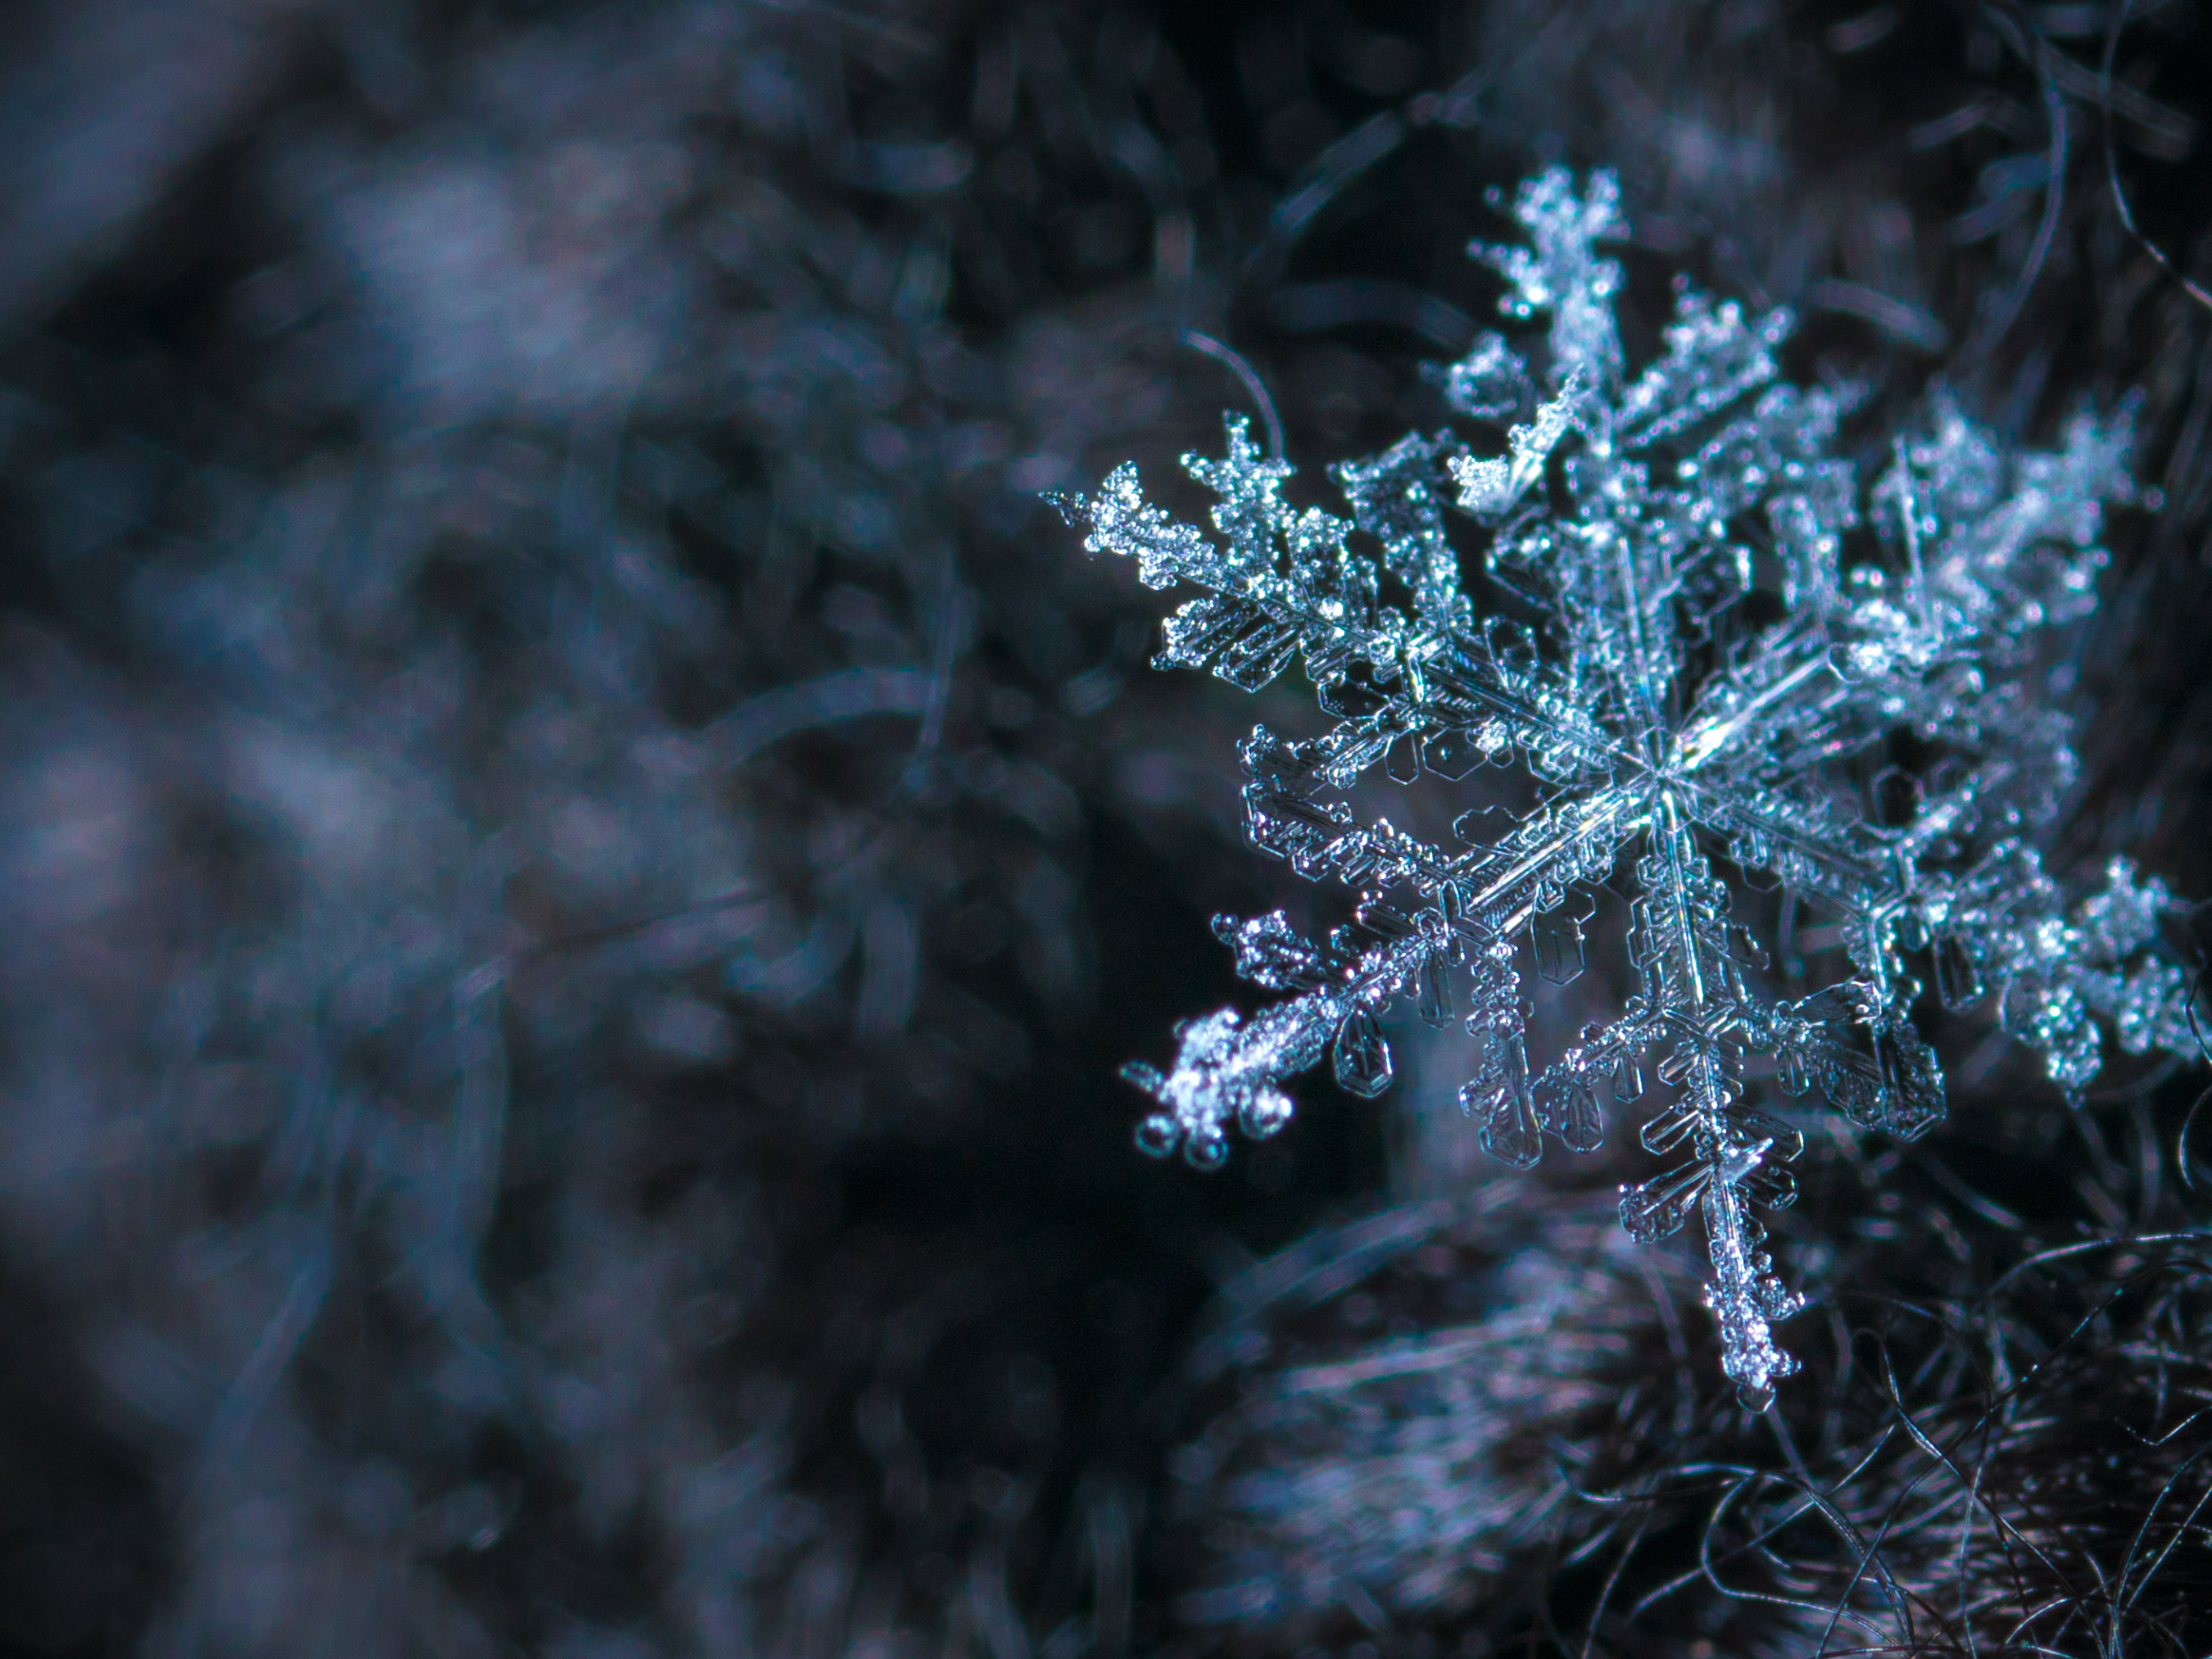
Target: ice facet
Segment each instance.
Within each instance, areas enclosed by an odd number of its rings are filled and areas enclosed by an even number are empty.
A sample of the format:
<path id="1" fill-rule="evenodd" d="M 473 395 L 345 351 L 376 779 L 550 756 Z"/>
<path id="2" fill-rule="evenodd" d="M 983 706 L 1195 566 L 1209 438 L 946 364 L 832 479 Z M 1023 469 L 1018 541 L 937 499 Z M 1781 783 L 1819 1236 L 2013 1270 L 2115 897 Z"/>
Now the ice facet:
<path id="1" fill-rule="evenodd" d="M 1339 1029 L 1333 1048 L 1334 1074 L 1339 1085 L 1352 1094 L 1371 1098 L 1387 1090 L 1393 1077 L 1393 1065 L 1389 1050 L 1374 1016 L 1364 1009 L 1353 1012 Z"/>
<path id="2" fill-rule="evenodd" d="M 1462 1088 L 1461 1104 L 1480 1121 L 1480 1139 L 1486 1152 L 1517 1168 L 1533 1167 L 1541 1158 L 1541 1127 L 1524 1071 L 1517 1079 L 1476 1080 Z"/>
<path id="3" fill-rule="evenodd" d="M 1589 1083 L 1578 1076 L 1570 1076 L 1561 1086 L 1555 1129 L 1569 1151 L 1585 1153 L 1596 1151 L 1602 1144 L 1604 1127 L 1602 1115 L 1595 1093 Z"/>
<path id="4" fill-rule="evenodd" d="M 1954 1011 L 1967 1010 L 1984 994 L 1979 972 L 1967 942 L 1954 933 L 1945 933 L 1937 942 L 1935 955 L 1936 978 L 1939 996 L 1946 1007 Z"/>
<path id="5" fill-rule="evenodd" d="M 1582 919 L 1563 909 L 1540 912 L 1532 922 L 1532 935 L 1539 976 L 1549 983 L 1563 986 L 1572 982 L 1583 970 L 1585 962 Z"/>
<path id="6" fill-rule="evenodd" d="M 1698 1163 L 1680 1167 L 1651 1181 L 1623 1188 L 1620 1211 L 1624 1228 L 1639 1243 L 1655 1243 L 1675 1232 L 1686 1224 L 1713 1173 L 1708 1164 Z"/>

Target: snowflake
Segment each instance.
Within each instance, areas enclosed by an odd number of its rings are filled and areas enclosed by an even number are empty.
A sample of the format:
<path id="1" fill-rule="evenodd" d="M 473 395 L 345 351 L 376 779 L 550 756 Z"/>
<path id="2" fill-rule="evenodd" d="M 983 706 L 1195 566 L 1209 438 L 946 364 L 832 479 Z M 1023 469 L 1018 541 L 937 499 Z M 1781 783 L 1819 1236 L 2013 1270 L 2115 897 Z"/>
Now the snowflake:
<path id="1" fill-rule="evenodd" d="M 1601 1144 L 1601 1091 L 1641 1101 L 1650 1062 L 1665 1097 L 1639 1138 L 1677 1165 L 1621 1193 L 1621 1221 L 1638 1240 L 1659 1240 L 1702 1212 L 1726 1372 L 1755 1408 L 1796 1366 L 1769 1327 L 1804 1304 L 1776 1277 L 1753 1209 L 1789 1204 L 1802 1133 L 1751 1097 L 1764 1077 L 1792 1096 L 1814 1088 L 1856 1125 L 1911 1140 L 1945 1116 L 1942 1072 L 1909 1016 L 1924 972 L 1954 1008 L 1995 996 L 2005 1027 L 2043 1052 L 2051 1077 L 2075 1097 L 2100 1067 L 2100 1016 L 2130 1052 L 2191 1047 L 2191 988 L 2158 940 L 2172 896 L 2115 859 L 2100 889 L 2070 908 L 2027 837 L 2075 775 L 2066 721 L 2038 697 L 2039 636 L 2093 610 L 2104 507 L 2136 500 L 2127 468 L 2133 411 L 2075 416 L 2055 453 L 2011 450 L 1938 393 L 1918 430 L 1894 442 L 1869 492 L 1833 450 L 1853 393 L 1783 382 L 1775 355 L 1793 325 L 1786 311 L 1751 318 L 1683 285 L 1658 358 L 1630 380 L 1612 308 L 1622 273 L 1596 245 L 1624 234 L 1613 179 L 1599 173 L 1583 196 L 1561 169 L 1523 185 L 1512 209 L 1534 246 L 1472 249 L 1506 278 L 1505 315 L 1551 314 L 1541 389 L 1505 339 L 1488 332 L 1437 378 L 1454 410 L 1506 439 L 1492 457 L 1446 431 L 1330 469 L 1350 518 L 1285 501 L 1291 466 L 1258 453 L 1242 420 L 1227 421 L 1227 459 L 1183 464 L 1215 495 L 1214 541 L 1146 501 L 1133 465 L 1060 507 L 1097 550 L 1133 556 L 1146 585 L 1206 589 L 1169 619 L 1157 665 L 1200 667 L 1255 692 L 1300 657 L 1334 727 L 1307 742 L 1256 728 L 1241 747 L 1249 838 L 1309 879 L 1341 881 L 1360 894 L 1355 921 L 1313 943 L 1276 914 L 1214 923 L 1247 980 L 1292 995 L 1248 1019 L 1231 1007 L 1182 1024 L 1174 1069 L 1127 1068 L 1160 1107 L 1139 1129 L 1143 1148 L 1218 1165 L 1230 1122 L 1264 1137 L 1290 1117 L 1285 1080 L 1328 1059 L 1343 1089 L 1371 1097 L 1393 1075 L 1377 1013 L 1404 994 L 1431 1025 L 1454 1018 L 1462 982 L 1480 1065 L 1459 1095 L 1488 1152 L 1518 1167 L 1536 1163 L 1547 1132 L 1579 1152 Z M 1619 874 L 1637 983 L 1622 1010 L 1532 1073 L 1519 963 L 1562 983 L 1581 969 L 1583 927 Z M 1535 806 L 1493 839 L 1486 811 L 1459 819 L 1456 848 L 1433 845 L 1334 799 L 1375 766 L 1402 785 L 1517 763 L 1537 786 Z M 1850 975 L 1797 1000 L 1762 990 L 1759 943 L 1729 918 L 1729 881 L 1758 878 L 1832 920 Z M 1449 496 L 1497 598 L 1477 616 L 1444 516 Z"/>

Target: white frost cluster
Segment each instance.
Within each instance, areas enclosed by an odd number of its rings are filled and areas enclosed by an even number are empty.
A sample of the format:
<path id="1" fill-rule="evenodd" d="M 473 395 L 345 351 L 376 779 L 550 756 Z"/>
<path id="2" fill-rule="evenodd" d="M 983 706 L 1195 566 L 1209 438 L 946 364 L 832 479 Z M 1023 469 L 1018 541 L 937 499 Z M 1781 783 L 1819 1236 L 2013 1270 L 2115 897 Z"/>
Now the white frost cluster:
<path id="1" fill-rule="evenodd" d="M 1683 289 L 1658 359 L 1629 380 L 1612 309 L 1621 272 L 1595 246 L 1624 231 L 1607 175 L 1580 196 L 1560 169 L 1523 185 L 1513 209 L 1533 246 L 1473 250 L 1506 276 L 1505 314 L 1552 316 L 1539 374 L 1494 333 L 1439 376 L 1446 398 L 1498 454 L 1443 431 L 1330 469 L 1351 516 L 1286 504 L 1287 464 L 1266 460 L 1232 417 L 1225 460 L 1185 458 L 1188 472 L 1218 496 L 1211 538 L 1146 501 L 1132 465 L 1061 507 L 1097 550 L 1133 556 L 1146 584 L 1204 589 L 1167 623 L 1159 666 L 1197 666 L 1255 691 L 1300 658 L 1334 727 L 1304 743 L 1257 727 L 1242 747 L 1249 836 L 1308 878 L 1341 881 L 1360 895 L 1356 922 L 1313 943 L 1277 915 L 1216 922 L 1248 980 L 1292 995 L 1248 1019 L 1227 1009 L 1182 1025 L 1174 1070 L 1127 1070 L 1161 1105 L 1139 1132 L 1146 1150 L 1218 1164 L 1231 1122 L 1264 1136 L 1290 1115 L 1283 1080 L 1328 1058 L 1343 1088 L 1371 1097 L 1392 1075 L 1377 1014 L 1403 994 L 1432 1025 L 1463 1015 L 1480 1058 L 1460 1098 L 1492 1154 L 1532 1165 L 1547 1133 L 1585 1152 L 1602 1141 L 1601 1096 L 1642 1100 L 1648 1064 L 1666 1092 L 1639 1139 L 1679 1164 L 1622 1194 L 1623 1224 L 1654 1241 L 1703 1216 L 1727 1373 L 1755 1407 L 1796 1366 L 1769 1330 L 1803 1300 L 1776 1279 L 1753 1209 L 1789 1203 L 1802 1135 L 1750 1097 L 1751 1056 L 1790 1095 L 1815 1089 L 1856 1124 L 1911 1139 L 1944 1118 L 1941 1069 L 1909 1018 L 1923 971 L 1954 1008 L 1994 995 L 2005 1027 L 2043 1052 L 2051 1078 L 2077 1094 L 2100 1068 L 2101 1017 L 2129 1050 L 2191 1051 L 2189 981 L 2157 948 L 2168 891 L 2115 860 L 2101 888 L 2070 906 L 2025 837 L 2075 770 L 2065 721 L 2034 695 L 2035 635 L 2094 609 L 2104 507 L 2135 498 L 2127 467 L 2132 410 L 2075 418 L 2052 453 L 2009 448 L 1939 395 L 1918 432 L 1898 441 L 1869 489 L 1833 449 L 1848 394 L 1783 382 L 1775 355 L 1792 325 Z M 1539 1073 L 1526 1053 L 1522 961 L 1560 982 L 1577 974 L 1592 890 L 1626 865 L 1637 994 Z M 1376 765 L 1403 785 L 1511 763 L 1534 775 L 1541 803 L 1501 837 L 1432 846 L 1331 798 Z M 1715 854 L 1834 921 L 1855 972 L 1794 1001 L 1761 990 L 1762 951 L 1737 925 Z M 1465 515 L 1453 532 L 1537 626 L 1474 611 L 1446 510 Z"/>

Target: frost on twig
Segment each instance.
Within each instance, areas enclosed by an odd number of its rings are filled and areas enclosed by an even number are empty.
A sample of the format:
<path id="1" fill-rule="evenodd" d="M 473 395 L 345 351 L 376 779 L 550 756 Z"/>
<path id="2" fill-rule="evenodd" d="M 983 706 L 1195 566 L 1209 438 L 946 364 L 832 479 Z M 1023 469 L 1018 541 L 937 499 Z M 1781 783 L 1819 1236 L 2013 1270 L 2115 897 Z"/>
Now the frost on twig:
<path id="1" fill-rule="evenodd" d="M 1265 1136 L 1291 1115 L 1283 1081 L 1325 1060 L 1350 1092 L 1379 1094 L 1393 1072 L 1378 1014 L 1402 996 L 1432 1025 L 1463 1017 L 1479 1058 L 1460 1097 L 1491 1153 L 1533 1165 L 1548 1133 L 1580 1152 L 1601 1144 L 1604 1097 L 1642 1100 L 1648 1064 L 1666 1093 L 1639 1139 L 1672 1167 L 1622 1193 L 1621 1221 L 1643 1241 L 1703 1221 L 1727 1373 L 1754 1406 L 1796 1366 L 1769 1328 L 1802 1304 L 1776 1276 L 1753 1211 L 1790 1203 L 1802 1133 L 1753 1100 L 1747 1058 L 1760 1057 L 1785 1095 L 1816 1091 L 1855 1124 L 1911 1140 L 1944 1119 L 1942 1073 L 1909 1015 L 1923 971 L 1952 1007 L 1987 1000 L 2075 1095 L 2100 1069 L 2103 1020 L 2129 1051 L 2191 1049 L 2188 981 L 2156 947 L 2169 893 L 2116 859 L 2100 888 L 2070 903 L 2029 839 L 2075 770 L 2066 722 L 2035 695 L 2035 636 L 2094 609 L 2105 507 L 2130 501 L 2131 409 L 2075 417 L 2051 453 L 2009 448 L 1940 394 L 1867 488 L 1834 448 L 1843 396 L 1784 382 L 1775 355 L 1792 322 L 1683 289 L 1658 358 L 1629 379 L 1613 313 L 1620 271 L 1595 245 L 1623 232 L 1609 177 L 1579 196 L 1558 169 L 1523 186 L 1514 206 L 1532 246 L 1474 250 L 1507 278 L 1507 317 L 1551 314 L 1541 379 L 1495 333 L 1438 377 L 1454 409 L 1493 434 L 1533 403 L 1495 456 L 1446 431 L 1332 468 L 1349 518 L 1285 502 L 1289 465 L 1264 459 L 1233 418 L 1225 459 L 1184 464 L 1217 497 L 1211 537 L 1148 502 L 1131 465 L 1060 507 L 1097 550 L 1133 556 L 1146 584 L 1200 589 L 1167 623 L 1158 665 L 1200 667 L 1255 692 L 1301 661 L 1334 727 L 1298 743 L 1258 726 L 1242 748 L 1248 833 L 1260 849 L 1359 895 L 1356 921 L 1316 944 L 1278 914 L 1216 923 L 1246 979 L 1288 996 L 1248 1019 L 1229 1008 L 1183 1024 L 1173 1069 L 1128 1068 L 1160 1107 L 1139 1131 L 1146 1149 L 1218 1164 L 1230 1123 Z M 1522 963 L 1561 981 L 1578 972 L 1589 890 L 1617 874 L 1628 889 L 1635 994 L 1539 1071 L 1526 1052 Z M 1500 838 L 1462 818 L 1463 845 L 1432 846 L 1334 798 L 1376 766 L 1403 785 L 1510 763 L 1534 779 L 1540 804 Z M 1764 953 L 1731 908 L 1715 854 L 1830 918 L 1851 960 L 1849 977 L 1794 1000 L 1761 987 Z M 1541 635 L 1473 612 L 1445 524 L 1461 510 L 1491 577 L 1541 616 Z M 1868 811 L 1864 782 L 1901 733 L 1921 759 Z"/>

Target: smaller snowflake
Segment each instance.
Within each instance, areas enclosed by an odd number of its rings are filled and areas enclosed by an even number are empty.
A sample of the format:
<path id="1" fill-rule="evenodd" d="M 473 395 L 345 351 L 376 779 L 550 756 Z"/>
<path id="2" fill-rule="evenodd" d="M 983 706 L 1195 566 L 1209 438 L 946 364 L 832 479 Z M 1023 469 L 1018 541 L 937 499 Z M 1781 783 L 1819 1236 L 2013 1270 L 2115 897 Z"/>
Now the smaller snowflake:
<path id="1" fill-rule="evenodd" d="M 1516 1166 L 1536 1163 L 1547 1133 L 1580 1152 L 1602 1142 L 1601 1097 L 1642 1101 L 1649 1064 L 1667 1095 L 1639 1139 L 1677 1165 L 1622 1192 L 1623 1224 L 1646 1241 L 1703 1217 L 1726 1372 L 1755 1407 L 1796 1365 L 1770 1329 L 1803 1302 L 1776 1278 L 1753 1209 L 1789 1204 L 1802 1133 L 1750 1097 L 1759 1072 L 1790 1096 L 1815 1089 L 1857 1126 L 1913 1139 L 1945 1116 L 1941 1069 L 1909 1017 L 1924 971 L 1954 1008 L 1996 997 L 2001 1019 L 2076 1097 L 2101 1064 L 2100 1017 L 2130 1052 L 2193 1053 L 2189 981 L 2159 945 L 2172 896 L 2121 860 L 2070 909 L 2028 839 L 2075 774 L 2066 720 L 2036 695 L 2039 638 L 2094 609 L 2104 508 L 2137 500 L 2128 470 L 2133 410 L 2076 416 L 2054 453 L 2011 449 L 1940 395 L 1867 490 L 1833 447 L 1850 394 L 1782 382 L 1775 355 L 1793 324 L 1681 288 L 1660 356 L 1630 380 L 1613 313 L 1621 272 L 1597 246 L 1624 233 L 1613 179 L 1600 173 L 1583 196 L 1558 169 L 1523 185 L 1512 209 L 1534 246 L 1473 249 L 1505 277 L 1508 318 L 1551 314 L 1540 374 L 1494 332 L 1438 376 L 1445 398 L 1499 453 L 1442 431 L 1330 469 L 1350 518 L 1285 502 L 1290 465 L 1263 459 L 1233 417 L 1224 460 L 1184 458 L 1188 473 L 1217 495 L 1212 539 L 1146 501 L 1133 465 L 1060 506 L 1094 551 L 1133 556 L 1146 585 L 1204 589 L 1168 620 L 1157 665 L 1200 667 L 1255 692 L 1300 658 L 1334 727 L 1298 743 L 1257 727 L 1242 747 L 1249 836 L 1309 879 L 1340 881 L 1359 895 L 1355 921 L 1316 944 L 1275 915 L 1215 921 L 1245 979 L 1290 996 L 1249 1019 L 1230 1008 L 1182 1024 L 1173 1070 L 1126 1069 L 1161 1107 L 1139 1130 L 1144 1150 L 1218 1165 L 1230 1122 L 1264 1137 L 1291 1115 L 1283 1081 L 1328 1059 L 1341 1087 L 1371 1097 L 1393 1075 L 1377 1014 L 1401 995 L 1432 1025 L 1464 1015 L 1481 1057 L 1460 1098 L 1490 1152 Z M 1628 885 L 1635 994 L 1538 1073 L 1527 1054 L 1521 963 L 1562 982 L 1579 971 L 1593 890 L 1620 874 Z M 1375 767 L 1406 786 L 1516 763 L 1536 783 L 1539 804 L 1500 837 L 1471 811 L 1454 847 L 1433 846 L 1333 799 Z M 1855 972 L 1808 997 L 1777 1000 L 1758 981 L 1765 955 L 1731 909 L 1717 856 L 1832 919 Z M 1447 504 L 1505 601 L 1480 618 L 1464 591 Z"/>

